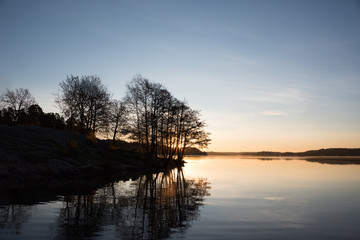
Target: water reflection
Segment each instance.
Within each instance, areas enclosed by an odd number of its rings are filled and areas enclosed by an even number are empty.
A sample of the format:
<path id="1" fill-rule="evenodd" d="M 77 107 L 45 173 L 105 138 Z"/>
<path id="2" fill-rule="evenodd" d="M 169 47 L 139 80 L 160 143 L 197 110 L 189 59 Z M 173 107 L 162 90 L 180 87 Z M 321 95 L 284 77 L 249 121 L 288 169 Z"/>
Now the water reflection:
<path id="1" fill-rule="evenodd" d="M 342 165 L 360 165 L 360 158 L 358 157 L 336 157 L 338 156 L 332 157 L 327 156 L 325 157 L 319 157 L 313 156 L 315 157 L 256 157 L 256 159 L 264 161 L 281 160 L 285 160 L 289 161 L 294 160 L 302 160 L 310 162 L 320 163 L 323 164 Z"/>
<path id="2" fill-rule="evenodd" d="M 301 158 L 276 158 L 270 159 L 266 158 L 235 156 L 207 156 L 186 159 L 185 176 L 181 169 L 175 169 L 171 171 L 143 176 L 134 175 L 109 178 L 105 177 L 57 182 L 30 183 L 20 189 L 18 185 L 0 185 L 0 239 L 171 239 L 184 238 L 195 239 L 288 239 L 291 235 L 295 239 L 357 239 L 360 234 L 359 226 L 360 176 L 360 165 L 354 165 L 351 161 L 356 162 L 356 158 L 314 158 L 316 162 Z M 209 192 L 210 183 L 198 176 L 205 176 L 211 180 L 211 197 L 206 198 L 206 208 L 201 206 Z M 344 160 L 349 160 L 350 165 L 343 165 Z M 201 221 L 193 222 L 199 219 L 201 212 Z"/>
<path id="3" fill-rule="evenodd" d="M 23 224 L 29 221 L 29 220 L 31 216 L 31 211 L 32 207 L 30 206 L 14 205 L 9 205 L 5 206 L 0 206 L 0 229 L 1 231 L 5 231 L 12 235 L 18 235 L 20 232 Z"/>
<path id="4" fill-rule="evenodd" d="M 125 239 L 159 239 L 166 238 L 175 233 L 182 235 L 199 216 L 200 212 L 199 208 L 203 203 L 204 197 L 209 195 L 210 184 L 206 179 L 188 180 L 185 179 L 182 169 L 175 169 L 166 172 L 162 172 L 155 174 L 151 174 L 140 177 L 137 181 L 112 183 L 97 191 L 87 195 L 73 195 L 65 197 L 63 205 L 56 223 L 56 239 L 71 239 L 92 238 L 102 234 L 111 226 L 117 237 Z"/>

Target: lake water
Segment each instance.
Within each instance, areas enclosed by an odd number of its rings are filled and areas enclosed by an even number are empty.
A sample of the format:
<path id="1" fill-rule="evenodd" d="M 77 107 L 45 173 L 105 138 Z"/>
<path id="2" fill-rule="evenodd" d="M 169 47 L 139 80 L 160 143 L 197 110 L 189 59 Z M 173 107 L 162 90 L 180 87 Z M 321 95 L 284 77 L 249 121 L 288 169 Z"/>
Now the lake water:
<path id="1" fill-rule="evenodd" d="M 342 164 L 335 159 L 318 158 L 306 160 L 295 158 L 262 158 L 246 156 L 206 156 L 204 157 L 187 157 L 185 167 L 167 172 L 139 177 L 126 181 L 113 181 L 97 185 L 93 182 L 75 187 L 60 185 L 51 190 L 42 187 L 19 191 L 9 189 L 1 191 L 0 202 L 0 239 L 180 239 L 337 239 L 360 239 L 360 164 Z"/>

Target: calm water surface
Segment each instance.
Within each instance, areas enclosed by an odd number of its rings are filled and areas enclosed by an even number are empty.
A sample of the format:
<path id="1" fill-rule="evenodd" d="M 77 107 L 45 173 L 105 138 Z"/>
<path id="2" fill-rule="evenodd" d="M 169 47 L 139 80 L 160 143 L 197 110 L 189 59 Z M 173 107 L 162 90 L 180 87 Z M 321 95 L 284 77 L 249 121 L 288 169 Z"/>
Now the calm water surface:
<path id="1" fill-rule="evenodd" d="M 181 238 L 190 239 L 360 239 L 360 164 L 328 164 L 329 160 L 320 158 L 309 161 L 293 158 L 264 158 L 237 156 L 207 156 L 205 157 L 188 157 L 186 166 L 182 169 L 176 169 L 168 172 L 144 176 L 132 180 L 108 182 L 98 186 L 84 183 L 84 187 L 70 190 L 63 186 L 52 192 L 45 189 L 35 189 L 18 191 L 6 189 L 1 191 L 0 202 L 0 239 L 177 239 Z M 339 162 L 330 158 L 330 162 Z"/>

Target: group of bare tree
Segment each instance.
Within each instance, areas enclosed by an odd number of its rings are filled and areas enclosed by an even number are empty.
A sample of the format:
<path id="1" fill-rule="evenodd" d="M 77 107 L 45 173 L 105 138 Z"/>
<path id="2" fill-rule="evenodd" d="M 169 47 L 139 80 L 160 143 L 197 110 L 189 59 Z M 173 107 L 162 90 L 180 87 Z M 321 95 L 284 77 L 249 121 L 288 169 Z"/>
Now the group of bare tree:
<path id="1" fill-rule="evenodd" d="M 56 96 L 55 101 L 59 107 L 62 113 L 67 119 L 67 125 L 73 129 L 85 133 L 89 133 L 106 135 L 111 134 L 114 142 L 118 135 L 124 131 L 127 121 L 127 110 L 123 101 L 112 99 L 111 94 L 101 81 L 99 77 L 93 75 L 80 77 L 71 75 L 66 77 L 59 85 L 60 87 L 60 91 Z"/>
<path id="2" fill-rule="evenodd" d="M 102 134 L 103 136 L 110 135 L 114 141 L 121 135 L 138 143 L 146 159 L 183 159 L 185 149 L 189 147 L 206 147 L 210 141 L 209 134 L 204 131 L 205 122 L 200 119 L 199 111 L 192 110 L 185 101 L 177 100 L 162 84 L 151 82 L 140 75 L 135 76 L 127 86 L 127 94 L 123 100 L 114 100 L 108 90 L 101 81 L 99 77 L 91 75 L 82 77 L 70 75 L 59 83 L 60 90 L 56 97 L 55 101 L 61 110 L 62 116 L 54 114 L 44 114 L 38 105 L 28 89 L 7 90 L 1 97 L 1 103 L 6 107 L 1 110 L 0 123 L 7 119 L 5 123 L 9 122 L 21 125 L 20 116 L 26 116 L 26 124 L 44 126 L 40 122 L 51 117 L 58 121 L 62 121 L 62 128 L 79 131 L 85 133 Z"/>
<path id="3" fill-rule="evenodd" d="M 85 132 L 97 132 L 108 125 L 108 119 L 107 115 L 110 107 L 110 94 L 107 89 L 102 83 L 99 77 L 95 76 L 84 76 L 80 77 L 71 75 L 66 77 L 66 79 L 59 84 L 61 91 L 56 97 L 56 102 L 60 108 L 65 117 L 73 122 L 80 131 Z"/>
<path id="4" fill-rule="evenodd" d="M 139 75 L 134 77 L 132 81 L 127 85 L 128 91 L 125 99 L 130 115 L 129 127 L 130 137 L 134 140 L 139 142 L 142 147 L 144 152 L 149 159 L 159 158 L 166 159 L 183 159 L 185 148 L 194 146 L 202 148 L 207 146 L 210 140 L 209 133 L 204 132 L 205 122 L 200 120 L 200 116 L 199 111 L 193 110 L 189 107 L 185 101 L 181 101 L 172 96 L 170 92 L 165 87 L 158 83 L 153 83 Z"/>
<path id="5" fill-rule="evenodd" d="M 39 126 L 58 129 L 62 130 L 66 128 L 64 118 L 57 113 L 44 113 L 40 106 L 36 103 L 35 99 L 28 89 L 18 88 L 20 89 L 11 90 L 7 89 L 0 97 L 0 103 L 1 107 L 0 112 L 0 124 L 15 125 L 28 125 Z"/>
<path id="6" fill-rule="evenodd" d="M 7 110 L 3 112 L 4 116 L 6 114 L 10 121 L 17 122 L 21 121 L 20 120 L 21 115 L 27 111 L 31 105 L 32 105 L 36 104 L 35 99 L 32 95 L 28 89 L 20 88 L 19 89 L 11 90 L 7 89 L 5 93 L 2 94 L 0 99 L 1 101 L 2 109 L 3 109 Z"/>

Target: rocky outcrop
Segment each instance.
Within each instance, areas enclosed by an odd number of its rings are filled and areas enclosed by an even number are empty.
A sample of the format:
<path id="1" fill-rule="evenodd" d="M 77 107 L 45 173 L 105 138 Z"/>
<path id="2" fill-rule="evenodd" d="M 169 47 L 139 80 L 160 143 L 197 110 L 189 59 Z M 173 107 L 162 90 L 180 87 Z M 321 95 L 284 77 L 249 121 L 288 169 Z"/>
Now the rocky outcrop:
<path id="1" fill-rule="evenodd" d="M 84 135 L 76 133 L 38 127 L 24 126 L 12 126 L 0 125 L 0 181 L 5 182 L 11 180 L 25 180 L 82 177 L 90 176 L 92 174 L 106 174 L 110 173 L 115 174 L 127 173 L 131 171 L 139 171 L 145 168 L 143 163 L 136 160 L 136 156 L 132 152 L 119 149 L 108 148 L 107 144 L 99 140 L 89 139 Z"/>

